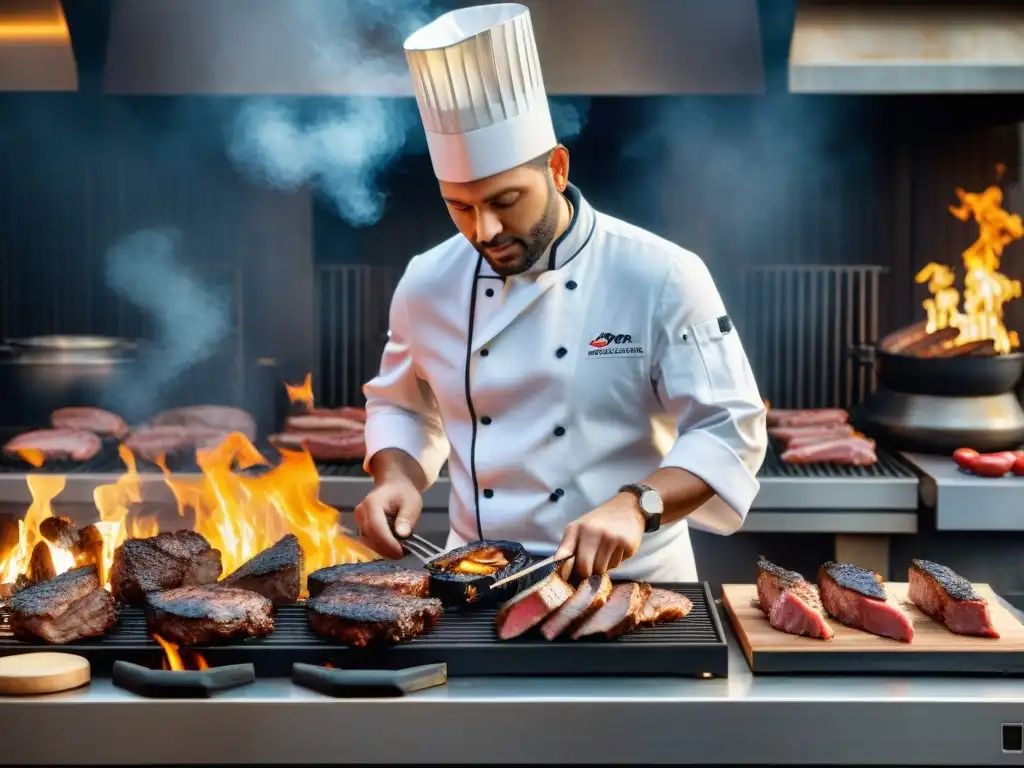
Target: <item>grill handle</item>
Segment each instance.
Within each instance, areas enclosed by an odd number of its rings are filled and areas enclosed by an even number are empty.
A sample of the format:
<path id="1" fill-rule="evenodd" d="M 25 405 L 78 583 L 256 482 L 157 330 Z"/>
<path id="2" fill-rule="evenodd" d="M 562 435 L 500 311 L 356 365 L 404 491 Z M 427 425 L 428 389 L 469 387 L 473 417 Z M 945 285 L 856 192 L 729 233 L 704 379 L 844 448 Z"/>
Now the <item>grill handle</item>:
<path id="1" fill-rule="evenodd" d="M 874 344 L 851 344 L 848 350 L 850 356 L 857 365 L 867 368 L 873 369 L 876 365 L 878 360 L 877 353 L 877 346 Z"/>

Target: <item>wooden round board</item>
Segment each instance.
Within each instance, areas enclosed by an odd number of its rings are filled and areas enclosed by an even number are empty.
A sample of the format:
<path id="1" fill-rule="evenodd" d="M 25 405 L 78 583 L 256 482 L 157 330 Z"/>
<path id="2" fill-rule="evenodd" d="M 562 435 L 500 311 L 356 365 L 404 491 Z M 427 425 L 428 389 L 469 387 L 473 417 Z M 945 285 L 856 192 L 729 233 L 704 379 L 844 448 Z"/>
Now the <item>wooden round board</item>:
<path id="1" fill-rule="evenodd" d="M 31 695 L 51 693 L 69 690 L 87 684 L 90 680 L 91 673 L 89 661 L 84 657 L 72 654 L 52 652 L 34 652 L 0 658 L 0 695 Z"/>

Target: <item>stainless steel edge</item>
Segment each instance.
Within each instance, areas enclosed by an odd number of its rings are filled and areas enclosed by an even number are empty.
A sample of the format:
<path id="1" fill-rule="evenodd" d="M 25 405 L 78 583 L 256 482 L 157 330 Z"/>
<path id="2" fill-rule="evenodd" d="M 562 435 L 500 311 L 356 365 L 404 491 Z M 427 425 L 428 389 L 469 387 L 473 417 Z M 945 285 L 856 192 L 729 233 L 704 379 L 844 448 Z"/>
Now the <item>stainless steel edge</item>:
<path id="1" fill-rule="evenodd" d="M 913 477 L 886 478 L 789 478 L 768 477 L 759 479 L 760 491 L 753 505 L 753 509 L 844 509 L 883 510 L 916 510 L 918 503 L 918 479 Z"/>
<path id="2" fill-rule="evenodd" d="M 984 478 L 962 473 L 947 456 L 904 453 L 903 457 L 922 473 L 920 494 L 922 503 L 935 511 L 936 529 L 951 531 L 1024 531 L 1024 478 L 1010 475 L 1003 478 Z"/>

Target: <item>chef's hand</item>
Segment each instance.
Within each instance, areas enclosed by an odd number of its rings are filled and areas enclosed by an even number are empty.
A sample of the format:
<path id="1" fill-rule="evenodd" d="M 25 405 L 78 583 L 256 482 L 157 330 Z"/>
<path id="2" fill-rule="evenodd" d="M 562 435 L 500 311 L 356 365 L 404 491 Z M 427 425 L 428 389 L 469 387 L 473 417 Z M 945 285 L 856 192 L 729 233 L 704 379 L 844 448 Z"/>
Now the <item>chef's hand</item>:
<path id="1" fill-rule="evenodd" d="M 562 540 L 556 552 L 556 557 L 574 555 L 574 559 L 562 567 L 566 572 L 570 563 L 578 578 L 583 579 L 595 574 L 602 574 L 619 566 L 622 562 L 635 554 L 641 543 L 645 527 L 644 519 L 637 507 L 635 495 L 622 493 L 571 523 L 566 527 Z"/>
<path id="2" fill-rule="evenodd" d="M 404 552 L 398 538 L 404 538 L 410 535 L 421 514 L 422 506 L 422 495 L 412 482 L 404 478 L 394 478 L 377 485 L 354 510 L 355 518 L 361 541 L 383 557 L 394 559 L 402 559 Z"/>

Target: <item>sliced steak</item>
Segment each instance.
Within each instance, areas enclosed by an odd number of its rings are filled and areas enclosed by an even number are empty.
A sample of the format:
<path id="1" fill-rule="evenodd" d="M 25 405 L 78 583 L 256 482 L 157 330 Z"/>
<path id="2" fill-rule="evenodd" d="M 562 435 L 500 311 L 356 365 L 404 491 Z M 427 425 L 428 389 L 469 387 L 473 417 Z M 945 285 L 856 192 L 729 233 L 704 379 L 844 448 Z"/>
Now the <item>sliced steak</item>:
<path id="1" fill-rule="evenodd" d="M 653 625 L 673 622 L 682 620 L 692 611 L 693 603 L 685 596 L 667 589 L 652 588 L 651 594 L 645 602 L 639 618 L 640 625 Z"/>
<path id="2" fill-rule="evenodd" d="M 89 431 L 100 435 L 121 438 L 128 434 L 129 430 L 128 424 L 118 415 L 99 408 L 89 407 L 69 407 L 56 410 L 51 414 L 51 423 L 54 428 Z"/>
<path id="3" fill-rule="evenodd" d="M 854 432 L 849 425 L 844 425 L 842 429 L 825 428 L 818 434 L 798 436 L 784 441 L 786 449 L 789 450 L 830 442 L 847 437 L 864 437 Z"/>
<path id="4" fill-rule="evenodd" d="M 614 587 L 605 605 L 596 612 L 572 634 L 573 640 L 588 636 L 602 634 L 609 638 L 614 638 L 632 631 L 639 625 L 645 604 L 652 593 L 652 585 L 642 582 L 627 582 Z"/>
<path id="5" fill-rule="evenodd" d="M 212 584 L 182 587 L 147 594 L 145 600 L 147 624 L 151 632 L 180 645 L 207 645 L 227 640 L 267 636 L 274 630 L 273 603 L 267 598 L 250 590 Z"/>
<path id="6" fill-rule="evenodd" d="M 179 426 L 143 426 L 136 429 L 125 439 L 124 444 L 135 456 L 151 463 L 155 463 L 165 456 L 170 456 L 194 448 L 193 439 L 186 428 Z"/>
<path id="7" fill-rule="evenodd" d="M 847 411 L 840 409 L 803 409 L 799 410 L 769 409 L 766 415 L 767 424 L 771 426 L 804 427 L 839 424 L 846 423 L 849 418 Z"/>
<path id="8" fill-rule="evenodd" d="M 286 432 L 273 435 L 268 438 L 271 444 L 280 449 L 296 451 L 306 450 L 315 461 L 327 463 L 349 461 L 362 461 L 366 452 L 365 436 L 361 430 L 337 433 L 305 431 L 301 432 Z"/>
<path id="9" fill-rule="evenodd" d="M 786 450 L 780 457 L 783 462 L 801 464 L 825 462 L 853 466 L 869 466 L 878 462 L 873 441 L 858 437 L 849 436 Z"/>
<path id="10" fill-rule="evenodd" d="M 539 624 L 568 601 L 574 593 L 574 589 L 556 572 L 552 572 L 547 577 L 525 589 L 501 606 L 495 619 L 495 625 L 499 639 L 506 640 L 518 637 Z"/>
<path id="11" fill-rule="evenodd" d="M 975 589 L 970 582 L 946 566 L 926 560 L 914 559 L 909 570 L 909 599 L 924 613 L 943 624 L 951 631 L 957 634 L 995 638 L 1001 637 L 993 624 L 987 602 Z"/>
<path id="12" fill-rule="evenodd" d="M 187 428 L 198 427 L 225 433 L 238 432 L 244 434 L 251 442 L 256 438 L 256 426 L 252 416 L 245 411 L 234 407 L 211 405 L 201 405 L 172 409 L 158 414 L 149 421 L 152 426 L 179 426 Z"/>
<path id="13" fill-rule="evenodd" d="M 11 629 L 16 636 L 24 639 L 39 638 L 53 644 L 64 644 L 85 638 L 101 636 L 111 629 L 117 622 L 116 607 L 110 594 L 101 585 L 94 565 L 68 571 L 52 579 L 21 590 L 10 599 Z"/>
<path id="14" fill-rule="evenodd" d="M 887 602 L 888 597 L 880 576 L 875 572 L 847 563 L 838 563 L 829 561 L 822 565 L 818 572 L 817 583 L 821 602 L 827 613 L 845 625 L 877 635 L 909 643 L 914 639 L 914 628 L 909 618 L 901 609 Z"/>
<path id="15" fill-rule="evenodd" d="M 817 589 L 803 578 L 801 574 L 781 568 L 761 556 L 758 561 L 757 587 L 759 607 L 767 615 L 770 626 L 777 630 L 791 634 L 827 640 L 834 637 L 834 632 L 827 622 Z"/>
<path id="16" fill-rule="evenodd" d="M 98 435 L 90 431 L 67 429 L 43 429 L 20 434 L 7 442 L 2 449 L 5 453 L 12 456 L 20 456 L 24 452 L 37 452 L 41 455 L 43 463 L 54 461 L 86 462 L 95 457 L 101 450 L 102 442 Z"/>
<path id="17" fill-rule="evenodd" d="M 612 583 L 608 574 L 592 575 L 579 585 L 575 593 L 565 603 L 546 619 L 541 627 L 541 632 L 547 640 L 551 641 L 564 633 L 571 633 L 599 609 L 604 606 L 612 590 Z"/>
<path id="18" fill-rule="evenodd" d="M 365 413 L 361 409 L 344 408 L 335 410 L 319 409 L 288 417 L 285 428 L 286 432 L 321 431 L 337 432 L 352 431 L 360 433 L 365 429 Z"/>
<path id="19" fill-rule="evenodd" d="M 773 427 L 768 429 L 769 436 L 782 442 L 789 446 L 794 440 L 819 440 L 827 438 L 833 439 L 854 434 L 854 427 L 846 422 L 842 424 L 835 424 L 801 427 L 783 426 Z"/>
<path id="20" fill-rule="evenodd" d="M 110 575 L 112 593 L 117 600 L 130 605 L 141 605 L 144 601 L 146 593 L 184 586 L 215 583 L 222 573 L 221 552 L 212 548 L 201 535 L 191 530 L 182 530 L 174 532 L 165 532 L 149 538 L 126 540 L 115 550 Z"/>
<path id="21" fill-rule="evenodd" d="M 389 561 L 377 560 L 371 562 L 344 564 L 326 567 L 310 573 L 307 579 L 307 586 L 310 597 L 315 597 L 331 584 L 343 583 L 385 588 L 407 596 L 425 598 L 429 596 L 430 580 L 428 572 L 422 569 L 414 569 Z"/>
<path id="22" fill-rule="evenodd" d="M 297 602 L 301 589 L 301 579 L 304 557 L 297 537 L 289 533 L 271 547 L 262 551 L 244 563 L 235 571 L 224 579 L 220 584 L 251 590 L 271 600 L 274 605 L 290 604 Z"/>
<path id="23" fill-rule="evenodd" d="M 436 625 L 442 614 L 442 604 L 438 599 L 411 597 L 390 589 L 343 582 L 332 584 L 307 602 L 307 620 L 310 627 L 316 634 L 350 646 L 361 647 L 373 645 L 402 643 L 413 639 Z"/>

